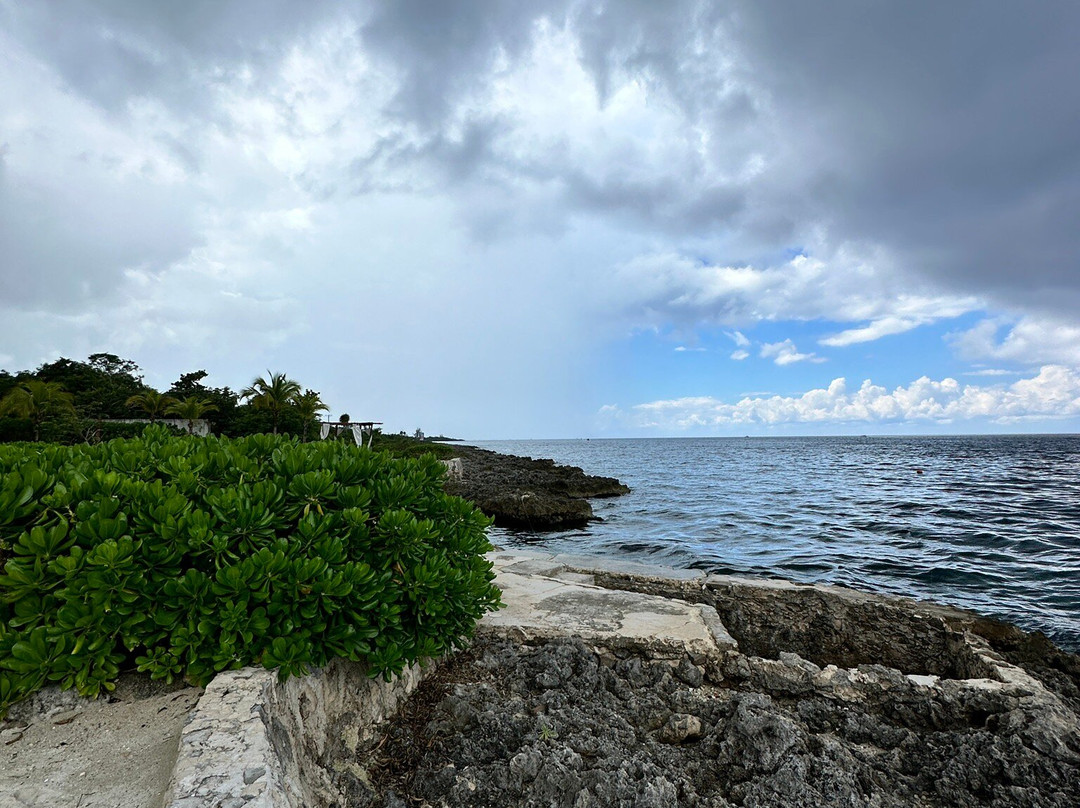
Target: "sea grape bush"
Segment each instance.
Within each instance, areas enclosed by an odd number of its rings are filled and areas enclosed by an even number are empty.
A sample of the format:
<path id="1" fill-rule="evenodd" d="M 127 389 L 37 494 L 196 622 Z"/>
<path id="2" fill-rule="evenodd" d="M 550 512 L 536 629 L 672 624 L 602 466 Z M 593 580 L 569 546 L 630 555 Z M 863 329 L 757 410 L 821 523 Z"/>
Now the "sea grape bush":
<path id="1" fill-rule="evenodd" d="M 389 676 L 416 660 L 435 656 L 460 645 L 483 613 L 501 605 L 490 563 L 485 559 L 487 518 L 467 502 L 442 492 L 443 465 L 434 458 L 402 459 L 337 442 L 302 444 L 288 437 L 257 435 L 236 439 L 176 437 L 157 425 L 135 439 L 120 439 L 92 446 L 0 445 L 0 560 L 7 557 L 0 580 L 0 716 L 11 703 L 52 681 L 91 697 L 112 688 L 120 670 L 132 666 L 166 681 L 181 677 L 203 685 L 218 671 L 255 663 L 279 669 L 282 679 L 341 657 L 368 664 L 371 673 Z"/>

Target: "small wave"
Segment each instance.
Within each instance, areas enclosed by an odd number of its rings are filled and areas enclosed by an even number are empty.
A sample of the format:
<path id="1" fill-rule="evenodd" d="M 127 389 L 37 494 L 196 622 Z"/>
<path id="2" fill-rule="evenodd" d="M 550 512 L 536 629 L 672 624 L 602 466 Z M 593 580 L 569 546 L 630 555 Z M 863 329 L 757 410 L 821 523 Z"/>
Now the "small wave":
<path id="1" fill-rule="evenodd" d="M 714 439 L 527 442 L 490 445 L 497 450 L 548 457 L 595 473 L 616 476 L 632 487 L 634 494 L 593 504 L 606 521 L 567 535 L 565 548 L 697 568 L 724 574 L 764 575 L 804 581 L 823 581 L 958 605 L 1041 631 L 1066 647 L 1080 650 L 1080 441 L 1080 436 L 977 437 L 838 439 Z M 562 548 L 565 540 L 546 533 L 522 541 Z"/>

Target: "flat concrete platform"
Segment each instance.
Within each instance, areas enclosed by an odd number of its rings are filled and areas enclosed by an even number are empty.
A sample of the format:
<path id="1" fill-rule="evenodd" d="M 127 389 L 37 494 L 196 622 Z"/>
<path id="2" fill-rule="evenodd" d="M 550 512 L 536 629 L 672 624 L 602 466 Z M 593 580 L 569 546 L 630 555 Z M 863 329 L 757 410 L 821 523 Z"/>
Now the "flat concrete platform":
<path id="1" fill-rule="evenodd" d="M 592 584 L 590 575 L 579 571 L 580 565 L 557 556 L 496 551 L 487 555 L 496 570 L 496 584 L 502 589 L 505 608 L 485 616 L 478 626 L 478 631 L 498 633 L 520 640 L 574 637 L 611 649 L 624 649 L 644 652 L 653 657 L 675 658 L 686 655 L 696 662 L 718 657 L 724 650 L 737 650 L 737 644 L 727 631 L 713 607 L 647 594 L 601 588 Z"/>

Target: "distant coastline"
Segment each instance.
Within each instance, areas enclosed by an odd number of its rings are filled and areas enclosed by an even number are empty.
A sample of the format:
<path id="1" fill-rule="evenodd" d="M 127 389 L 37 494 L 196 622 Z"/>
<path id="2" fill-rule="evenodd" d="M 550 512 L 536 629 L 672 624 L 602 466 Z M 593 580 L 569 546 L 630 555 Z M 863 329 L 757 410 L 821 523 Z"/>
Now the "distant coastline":
<path id="1" fill-rule="evenodd" d="M 578 466 L 560 465 L 549 459 L 535 459 L 512 454 L 500 453 L 469 445 L 455 446 L 455 455 L 461 460 L 461 474 L 447 482 L 447 491 L 471 501 L 494 520 L 498 527 L 536 531 L 562 530 L 583 527 L 597 518 L 590 503 L 589 499 L 615 497 L 628 493 L 631 489 L 615 478 L 587 474 Z"/>

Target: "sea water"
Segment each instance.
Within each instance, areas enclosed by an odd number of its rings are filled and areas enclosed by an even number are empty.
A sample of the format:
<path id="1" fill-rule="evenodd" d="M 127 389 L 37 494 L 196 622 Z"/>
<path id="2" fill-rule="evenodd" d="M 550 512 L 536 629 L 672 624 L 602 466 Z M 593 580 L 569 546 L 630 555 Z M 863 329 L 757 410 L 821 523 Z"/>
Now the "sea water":
<path id="1" fill-rule="evenodd" d="M 777 577 L 803 582 L 825 582 L 959 606 L 1042 632 L 1067 649 L 1080 652 L 1080 436 L 994 436 L 615 439 L 479 442 L 484 448 L 580 466 L 588 473 L 616 477 L 633 489 L 627 496 L 591 501 L 599 520 L 583 529 L 546 533 L 493 529 L 492 540 L 501 546 L 588 553 L 682 568 Z"/>

